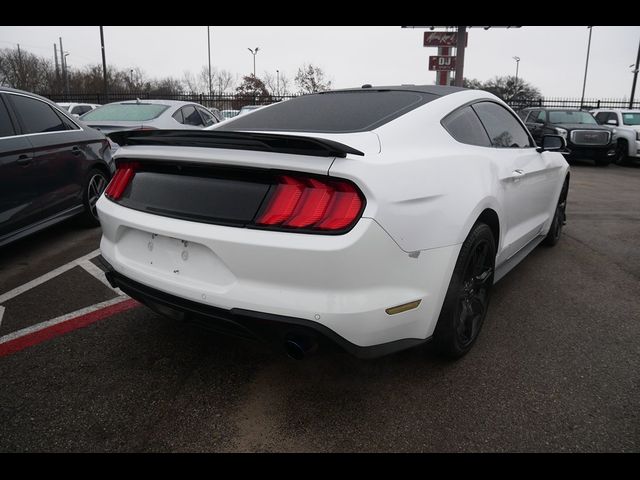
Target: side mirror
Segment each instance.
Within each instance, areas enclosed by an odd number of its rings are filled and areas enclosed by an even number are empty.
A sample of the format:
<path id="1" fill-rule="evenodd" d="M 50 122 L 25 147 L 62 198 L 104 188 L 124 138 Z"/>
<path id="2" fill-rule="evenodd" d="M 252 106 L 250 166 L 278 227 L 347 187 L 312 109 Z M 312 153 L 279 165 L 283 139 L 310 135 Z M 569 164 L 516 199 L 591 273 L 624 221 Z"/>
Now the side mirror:
<path id="1" fill-rule="evenodd" d="M 618 121 L 614 119 L 609 119 L 611 120 L 607 120 L 606 124 L 609 125 L 617 126 L 618 125 Z"/>
<path id="2" fill-rule="evenodd" d="M 561 151 L 566 149 L 566 142 L 565 138 L 559 135 L 544 135 L 542 138 L 542 146 L 537 148 L 538 152 L 551 151 Z"/>

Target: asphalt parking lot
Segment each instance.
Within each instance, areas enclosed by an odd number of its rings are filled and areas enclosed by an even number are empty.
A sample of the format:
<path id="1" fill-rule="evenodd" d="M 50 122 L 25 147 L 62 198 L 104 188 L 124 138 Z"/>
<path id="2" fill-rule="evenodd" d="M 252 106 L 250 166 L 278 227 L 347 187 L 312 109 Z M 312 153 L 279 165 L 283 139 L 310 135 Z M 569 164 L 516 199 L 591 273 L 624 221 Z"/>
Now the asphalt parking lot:
<path id="1" fill-rule="evenodd" d="M 335 352 L 324 352 L 298 363 L 257 344 L 223 337 L 166 319 L 124 298 L 103 283 L 95 265 L 100 229 L 87 230 L 71 221 L 0 250 L 0 305 L 5 308 L 0 327 L 0 452 L 278 451 L 409 451 L 416 452 L 471 451 L 638 452 L 640 445 L 640 166 L 597 168 L 585 161 L 573 164 L 567 223 L 562 240 L 554 249 L 539 248 L 496 286 L 484 330 L 472 352 L 454 364 L 437 358 L 428 346 L 366 362 Z M 63 333 L 51 327 L 31 344 L 14 344 L 17 332 L 37 330 L 43 322 L 64 318 L 74 311 L 84 320 Z M 96 304 L 109 306 L 98 319 L 92 309 Z"/>

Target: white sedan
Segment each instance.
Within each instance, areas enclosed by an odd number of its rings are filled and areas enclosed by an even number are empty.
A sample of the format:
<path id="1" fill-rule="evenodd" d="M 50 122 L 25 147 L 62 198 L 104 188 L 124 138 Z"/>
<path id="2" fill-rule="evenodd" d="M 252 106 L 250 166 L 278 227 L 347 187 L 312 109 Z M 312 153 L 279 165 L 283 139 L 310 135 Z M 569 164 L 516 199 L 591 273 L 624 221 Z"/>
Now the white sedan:
<path id="1" fill-rule="evenodd" d="M 474 344 L 487 314 L 492 286 L 539 244 L 555 245 L 559 238 L 564 221 L 570 170 L 561 152 L 565 139 L 549 134 L 538 148 L 517 115 L 497 97 L 483 91 L 434 86 L 367 87 L 306 95 L 221 123 L 213 131 L 129 131 L 110 135 L 122 148 L 116 153 L 117 172 L 97 206 L 103 229 L 101 248 L 111 283 L 155 310 L 175 318 L 196 320 L 211 329 L 283 345 L 290 356 L 298 359 L 328 343 L 364 359 L 387 354 L 432 340 L 444 355 L 462 357 Z"/>

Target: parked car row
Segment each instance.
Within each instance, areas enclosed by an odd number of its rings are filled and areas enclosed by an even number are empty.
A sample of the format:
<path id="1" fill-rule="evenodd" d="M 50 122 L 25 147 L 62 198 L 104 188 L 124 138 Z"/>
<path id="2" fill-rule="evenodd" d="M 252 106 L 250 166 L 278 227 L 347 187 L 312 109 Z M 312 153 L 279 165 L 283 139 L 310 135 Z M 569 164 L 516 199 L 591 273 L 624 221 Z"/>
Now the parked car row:
<path id="1" fill-rule="evenodd" d="M 560 135 L 565 139 L 566 147 L 565 156 L 570 159 L 575 158 L 591 158 L 599 166 L 605 166 L 611 163 L 624 164 L 640 157 L 640 111 L 621 109 L 601 109 L 589 111 L 574 109 L 564 109 L 537 107 L 531 107 L 520 110 L 518 114 L 525 123 L 535 141 L 539 143 L 543 135 L 550 134 Z"/>

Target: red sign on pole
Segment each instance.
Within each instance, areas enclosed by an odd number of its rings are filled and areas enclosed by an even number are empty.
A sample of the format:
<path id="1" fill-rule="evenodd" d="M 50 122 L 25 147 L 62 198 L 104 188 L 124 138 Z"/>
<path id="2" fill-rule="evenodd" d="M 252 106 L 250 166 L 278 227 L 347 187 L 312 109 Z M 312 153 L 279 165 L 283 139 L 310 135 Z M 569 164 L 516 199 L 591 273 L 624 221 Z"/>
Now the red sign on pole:
<path id="1" fill-rule="evenodd" d="M 424 32 L 424 47 L 434 47 L 443 46 L 456 47 L 457 43 L 457 32 L 449 32 L 438 31 L 434 32 Z M 468 39 L 468 34 L 469 33 L 465 32 L 465 47 L 467 47 Z"/>
<path id="2" fill-rule="evenodd" d="M 429 71 L 454 71 L 456 68 L 456 56 L 429 56 Z"/>

